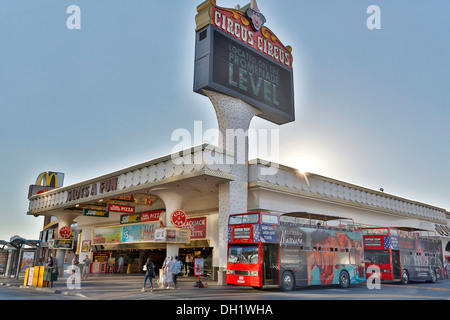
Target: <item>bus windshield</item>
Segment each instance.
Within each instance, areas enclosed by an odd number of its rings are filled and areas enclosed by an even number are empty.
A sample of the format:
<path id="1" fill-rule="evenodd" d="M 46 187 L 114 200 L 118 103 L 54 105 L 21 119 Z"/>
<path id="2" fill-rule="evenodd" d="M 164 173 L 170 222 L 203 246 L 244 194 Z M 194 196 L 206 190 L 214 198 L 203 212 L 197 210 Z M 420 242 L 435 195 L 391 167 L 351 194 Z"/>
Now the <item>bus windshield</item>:
<path id="1" fill-rule="evenodd" d="M 230 246 L 229 251 L 228 258 L 228 262 L 231 263 L 236 263 L 257 264 L 258 262 L 258 256 L 259 250 L 258 246 L 238 246 L 234 245 L 236 246 Z"/>
<path id="2" fill-rule="evenodd" d="M 251 224 L 258 223 L 259 219 L 259 214 L 255 213 L 257 214 L 250 214 L 240 215 L 230 216 L 229 223 L 229 225 L 248 224 Z"/>

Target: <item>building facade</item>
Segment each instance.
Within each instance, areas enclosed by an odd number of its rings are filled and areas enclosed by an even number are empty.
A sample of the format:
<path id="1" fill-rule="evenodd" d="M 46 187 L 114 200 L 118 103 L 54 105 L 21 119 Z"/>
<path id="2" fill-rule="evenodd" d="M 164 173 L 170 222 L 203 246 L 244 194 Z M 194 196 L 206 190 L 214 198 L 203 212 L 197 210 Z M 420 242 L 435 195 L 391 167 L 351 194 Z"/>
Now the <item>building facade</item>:
<path id="1" fill-rule="evenodd" d="M 57 266 L 62 266 L 64 253 L 69 249 L 77 250 L 81 260 L 87 255 L 95 259 L 93 272 L 117 272 L 117 264 L 114 270 L 108 270 L 108 259 L 116 263 L 122 255 L 126 263 L 123 272 L 140 272 L 141 266 L 147 257 L 151 256 L 157 267 L 161 266 L 165 257 L 179 255 L 186 263 L 186 267 L 193 267 L 193 259 L 197 257 L 204 258 L 206 271 L 220 278 L 220 271 L 226 270 L 227 240 L 227 221 L 229 213 L 237 213 L 221 207 L 221 189 L 235 180 L 230 163 L 225 160 L 231 155 L 205 145 L 176 154 L 163 157 L 112 173 L 31 197 L 28 214 L 36 216 L 54 216 L 58 222 L 58 230 L 51 233 L 55 239 L 61 238 L 59 230 L 76 223 L 77 229 L 81 231 L 77 248 L 52 246 L 56 252 Z M 438 237 L 442 240 L 444 255 L 449 256 L 448 212 L 444 209 L 314 174 L 300 174 L 295 169 L 261 160 L 254 160 L 248 162 L 247 194 L 247 211 L 266 211 L 283 213 L 301 211 L 352 218 L 356 224 L 367 226 L 410 227 L 416 229 L 428 230 L 429 236 Z M 171 214 L 179 209 L 187 213 L 184 225 L 180 228 L 171 221 Z M 169 238 L 167 234 L 178 229 L 189 230 L 189 236 L 174 234 Z M 220 165 L 210 159 L 213 157 L 224 159 Z M 177 164 L 177 159 L 182 153 L 185 163 Z M 267 169 L 274 169 L 276 174 L 262 174 L 272 171 Z M 159 230 L 165 230 L 166 234 L 161 234 Z"/>

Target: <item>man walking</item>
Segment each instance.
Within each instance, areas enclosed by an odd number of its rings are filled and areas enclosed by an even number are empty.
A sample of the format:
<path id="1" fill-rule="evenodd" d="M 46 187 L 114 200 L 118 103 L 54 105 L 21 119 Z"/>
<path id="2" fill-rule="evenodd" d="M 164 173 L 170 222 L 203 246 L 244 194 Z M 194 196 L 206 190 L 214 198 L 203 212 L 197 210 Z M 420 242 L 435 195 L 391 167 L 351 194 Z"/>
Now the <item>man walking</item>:
<path id="1" fill-rule="evenodd" d="M 82 279 L 87 279 L 90 272 L 91 265 L 91 261 L 88 255 L 85 256 L 87 257 L 83 260 L 84 264 L 82 272 Z"/>
<path id="2" fill-rule="evenodd" d="M 181 275 L 182 267 L 183 269 L 183 264 L 181 260 L 181 259 L 178 258 L 178 256 L 175 257 L 175 262 L 173 268 L 173 279 L 174 285 L 176 289 L 180 289 L 178 287 L 177 278 L 180 273 Z"/>

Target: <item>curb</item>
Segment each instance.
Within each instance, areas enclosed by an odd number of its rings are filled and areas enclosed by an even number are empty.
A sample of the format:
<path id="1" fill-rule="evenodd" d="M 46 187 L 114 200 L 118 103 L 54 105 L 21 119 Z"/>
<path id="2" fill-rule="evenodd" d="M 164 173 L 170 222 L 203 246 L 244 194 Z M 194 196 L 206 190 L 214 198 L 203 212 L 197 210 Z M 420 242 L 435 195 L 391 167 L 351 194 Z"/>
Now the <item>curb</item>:
<path id="1" fill-rule="evenodd" d="M 47 293 L 52 294 L 57 294 L 67 296 L 77 296 L 84 299 L 89 300 L 93 300 L 83 294 L 74 292 L 66 291 L 50 288 L 44 288 L 28 286 L 18 284 L 14 284 L 10 283 L 0 282 L 0 286 L 9 287 L 14 287 L 19 289 L 30 290 L 38 291 Z"/>

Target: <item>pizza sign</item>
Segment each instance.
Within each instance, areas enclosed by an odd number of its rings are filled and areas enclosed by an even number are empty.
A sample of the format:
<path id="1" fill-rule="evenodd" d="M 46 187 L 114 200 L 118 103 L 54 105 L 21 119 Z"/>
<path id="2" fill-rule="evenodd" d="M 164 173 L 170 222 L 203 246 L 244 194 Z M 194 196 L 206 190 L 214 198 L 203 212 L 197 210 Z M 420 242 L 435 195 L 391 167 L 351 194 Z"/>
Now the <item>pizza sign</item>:
<path id="1" fill-rule="evenodd" d="M 185 212 L 182 210 L 175 210 L 171 215 L 171 221 L 174 226 L 180 227 L 186 224 L 187 220 L 187 216 Z"/>
<path id="2" fill-rule="evenodd" d="M 64 226 L 66 227 L 62 227 L 59 231 L 59 234 L 61 238 L 66 239 L 70 238 L 70 237 L 72 233 L 72 231 L 70 227 L 68 226 Z"/>

